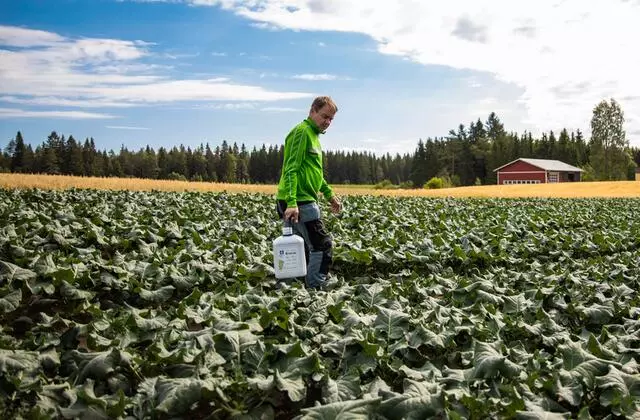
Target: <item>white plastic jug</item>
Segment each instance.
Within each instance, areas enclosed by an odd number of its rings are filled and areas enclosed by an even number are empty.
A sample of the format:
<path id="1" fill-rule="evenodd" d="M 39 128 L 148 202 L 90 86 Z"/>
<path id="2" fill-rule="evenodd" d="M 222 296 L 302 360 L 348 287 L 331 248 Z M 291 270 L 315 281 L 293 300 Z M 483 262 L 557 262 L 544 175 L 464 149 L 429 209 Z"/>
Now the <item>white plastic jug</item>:
<path id="1" fill-rule="evenodd" d="M 282 236 L 280 236 L 273 241 L 273 250 L 275 277 L 278 279 L 300 277 L 306 276 L 307 270 L 305 254 L 304 241 L 302 237 L 293 234 L 292 226 L 284 226 L 282 230 Z"/>

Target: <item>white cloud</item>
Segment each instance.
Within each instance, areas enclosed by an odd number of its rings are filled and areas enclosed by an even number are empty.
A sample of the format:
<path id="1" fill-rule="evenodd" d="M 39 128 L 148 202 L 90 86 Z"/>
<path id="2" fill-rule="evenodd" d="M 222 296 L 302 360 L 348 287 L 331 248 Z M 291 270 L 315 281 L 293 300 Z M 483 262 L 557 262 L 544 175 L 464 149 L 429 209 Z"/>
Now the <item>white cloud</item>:
<path id="1" fill-rule="evenodd" d="M 131 130 L 150 130 L 150 128 L 145 127 L 129 126 L 109 125 L 108 125 L 104 127 L 111 129 Z"/>
<path id="2" fill-rule="evenodd" d="M 286 99 L 294 99 L 311 96 L 310 95 L 294 92 L 279 92 L 269 91 L 258 86 L 241 85 L 210 79 L 212 80 L 178 80 L 162 81 L 153 83 L 122 86 L 94 86 L 88 87 L 84 90 L 87 94 L 99 97 L 105 97 L 123 101 L 134 101 L 138 103 L 149 103 L 183 101 L 239 100 L 270 101 Z"/>
<path id="3" fill-rule="evenodd" d="M 257 105 L 256 103 L 248 102 L 236 102 L 234 103 L 212 103 L 198 104 L 185 108 L 188 109 L 204 109 L 208 110 L 212 109 L 219 110 L 228 110 L 226 111 L 235 110 L 251 110 L 256 109 Z"/>
<path id="4" fill-rule="evenodd" d="M 290 91 L 272 91 L 259 86 L 236 84 L 226 78 L 190 79 L 177 80 L 162 73 L 169 67 L 139 62 L 143 58 L 150 59 L 154 57 L 150 42 L 107 39 L 70 39 L 50 32 L 0 25 L 0 95 L 3 101 L 28 105 L 49 105 L 81 107 L 117 107 L 183 101 L 211 102 L 216 101 L 271 101 L 312 97 L 310 93 Z M 78 113 L 78 118 L 86 114 Z M 60 115 L 72 115 L 64 112 Z"/>
<path id="5" fill-rule="evenodd" d="M 189 109 L 210 109 L 230 111 L 245 111 L 247 110 L 252 111 L 275 112 L 303 112 L 305 111 L 297 108 L 289 107 L 267 106 L 261 106 L 256 102 L 235 102 L 233 103 L 210 103 L 190 106 Z"/>
<path id="6" fill-rule="evenodd" d="M 71 119 L 105 119 L 116 118 L 115 116 L 107 114 L 86 112 L 82 111 L 59 111 L 55 110 L 45 111 L 38 111 L 26 110 L 11 108 L 0 108 L 0 118 L 48 118 Z"/>
<path id="7" fill-rule="evenodd" d="M 294 79 L 313 81 L 319 81 L 336 80 L 337 76 L 336 75 L 326 74 L 298 74 L 291 77 Z"/>
<path id="8" fill-rule="evenodd" d="M 347 77 L 343 77 L 331 74 L 323 73 L 316 74 L 310 73 L 304 74 L 297 74 L 292 76 L 293 79 L 312 81 L 322 81 L 343 80 L 351 80 Z"/>
<path id="9" fill-rule="evenodd" d="M 238 103 L 213 104 L 207 107 L 213 109 L 236 110 L 240 110 L 255 109 L 256 105 L 257 104 L 251 103 L 247 103 L 242 102 Z"/>
<path id="10" fill-rule="evenodd" d="M 425 65 L 439 65 L 491 74 L 499 81 L 516 85 L 523 91 L 520 99 L 527 111 L 527 123 L 545 130 L 551 127 L 579 128 L 587 133 L 593 107 L 601 100 L 616 97 L 628 114 L 637 113 L 638 102 L 625 101 L 622 96 L 640 96 L 640 83 L 636 62 L 637 41 L 640 37 L 640 2 L 619 0 L 543 0 L 536 2 L 501 0 L 491 1 L 463 0 L 448 2 L 405 0 L 392 1 L 328 0 L 184 0 L 191 4 L 220 6 L 250 20 L 255 24 L 293 30 L 339 31 L 366 34 L 376 41 L 379 53 L 404 57 Z M 627 124 L 627 130 L 638 131 L 640 121 L 634 119 Z"/>
<path id="11" fill-rule="evenodd" d="M 0 45 L 8 45 L 16 47 L 52 46 L 64 41 L 64 38 L 56 34 L 44 31 L 29 29 L 25 28 L 0 25 Z"/>
<path id="12" fill-rule="evenodd" d="M 474 77 L 468 77 L 463 80 L 469 87 L 474 88 L 478 88 L 483 87 L 483 84 Z"/>
<path id="13" fill-rule="evenodd" d="M 85 108 L 119 107 L 130 107 L 136 105 L 129 103 L 108 101 L 104 100 L 98 100 L 94 99 L 90 100 L 78 100 L 56 97 L 30 97 L 28 98 L 12 96 L 0 96 L 0 102 L 27 105 L 50 106 L 59 106 Z"/>
<path id="14" fill-rule="evenodd" d="M 173 60 L 184 59 L 194 58 L 199 56 L 199 53 L 171 53 L 167 52 L 163 54 L 163 57 Z"/>

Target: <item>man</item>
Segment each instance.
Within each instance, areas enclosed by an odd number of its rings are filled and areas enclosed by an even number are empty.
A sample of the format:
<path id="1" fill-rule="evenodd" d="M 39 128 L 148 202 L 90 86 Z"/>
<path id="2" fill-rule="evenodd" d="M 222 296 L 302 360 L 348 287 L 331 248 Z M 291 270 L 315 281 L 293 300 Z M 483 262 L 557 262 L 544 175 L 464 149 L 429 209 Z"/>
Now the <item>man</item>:
<path id="1" fill-rule="evenodd" d="M 276 198 L 278 214 L 286 223 L 290 223 L 297 234 L 303 237 L 308 254 L 308 258 L 306 282 L 308 287 L 321 288 L 326 285 L 329 268 L 332 262 L 332 239 L 326 230 L 321 217 L 321 212 L 317 202 L 319 191 L 330 202 L 332 212 L 336 213 L 340 212 L 342 205 L 324 178 L 322 154 L 319 135 L 324 134 L 330 125 L 338 109 L 332 99 L 327 96 L 321 96 L 314 99 L 311 105 L 308 117 L 298 124 L 290 131 L 285 140 L 283 165 Z"/>

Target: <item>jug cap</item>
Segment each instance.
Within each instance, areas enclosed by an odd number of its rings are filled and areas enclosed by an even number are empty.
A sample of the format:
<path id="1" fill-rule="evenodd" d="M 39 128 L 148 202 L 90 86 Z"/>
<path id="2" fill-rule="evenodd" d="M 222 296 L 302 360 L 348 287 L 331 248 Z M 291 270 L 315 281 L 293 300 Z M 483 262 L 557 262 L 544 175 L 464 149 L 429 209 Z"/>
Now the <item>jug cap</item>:
<path id="1" fill-rule="evenodd" d="M 288 226 L 284 226 L 282 229 L 282 233 L 285 237 L 286 236 L 292 235 L 293 231 L 292 232 L 292 227 Z"/>

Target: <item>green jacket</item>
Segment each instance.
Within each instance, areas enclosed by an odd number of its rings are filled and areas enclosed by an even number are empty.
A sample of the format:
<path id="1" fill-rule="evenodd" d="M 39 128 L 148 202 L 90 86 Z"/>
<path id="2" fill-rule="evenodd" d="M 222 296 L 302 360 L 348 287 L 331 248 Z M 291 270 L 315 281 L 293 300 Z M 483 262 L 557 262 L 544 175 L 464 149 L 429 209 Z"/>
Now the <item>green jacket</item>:
<path id="1" fill-rule="evenodd" d="M 292 129 L 285 140 L 283 165 L 277 193 L 277 199 L 287 201 L 287 207 L 295 207 L 299 201 L 318 201 L 318 192 L 322 192 L 325 198 L 329 199 L 333 197 L 334 193 L 324 178 L 322 152 L 319 137 L 320 131 L 318 127 L 310 118 L 306 118 Z"/>

